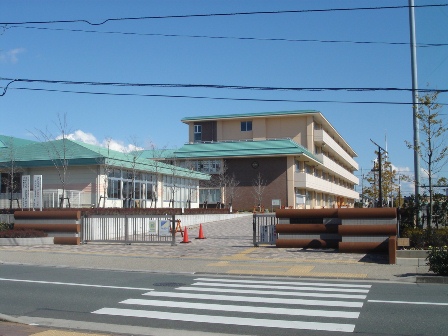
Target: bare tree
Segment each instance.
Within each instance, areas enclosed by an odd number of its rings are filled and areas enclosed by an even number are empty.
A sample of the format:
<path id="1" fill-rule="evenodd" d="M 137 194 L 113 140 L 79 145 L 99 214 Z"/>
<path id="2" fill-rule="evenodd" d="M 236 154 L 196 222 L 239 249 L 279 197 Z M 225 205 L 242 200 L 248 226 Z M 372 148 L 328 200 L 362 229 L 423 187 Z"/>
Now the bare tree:
<path id="1" fill-rule="evenodd" d="M 423 169 L 428 177 L 428 183 L 427 187 L 429 192 L 429 198 L 428 225 L 432 224 L 433 201 L 433 179 L 436 178 L 446 164 L 448 157 L 448 148 L 446 138 L 447 125 L 443 121 L 440 114 L 442 107 L 437 101 L 439 92 L 434 92 L 418 98 L 419 102 L 416 116 L 420 123 L 420 127 L 419 131 L 424 138 L 415 146 L 406 140 L 407 147 L 414 150 L 422 160 L 425 166 Z M 441 180 L 436 183 L 443 182 Z"/>
<path id="2" fill-rule="evenodd" d="M 108 197 L 109 177 L 113 169 L 113 167 L 110 162 L 111 157 L 110 153 L 110 149 L 112 138 L 108 138 L 104 141 L 106 141 L 105 155 L 103 155 L 104 150 L 103 152 L 100 148 L 100 153 L 102 156 L 99 160 L 100 167 L 102 167 L 102 172 L 100 170 L 100 174 L 102 173 L 103 185 L 102 183 L 103 190 L 103 194 L 99 198 L 97 207 L 100 207 L 101 201 L 102 200 L 103 200 L 103 204 L 102 206 L 104 209 L 106 205 L 106 201 Z"/>
<path id="3" fill-rule="evenodd" d="M 136 178 L 138 173 L 137 170 L 137 165 L 139 164 L 140 158 L 142 155 L 142 148 L 138 144 L 137 140 L 134 136 L 131 140 L 131 144 L 129 148 L 125 153 L 128 157 L 131 165 L 131 178 L 132 182 L 131 183 L 130 190 L 128 188 L 126 197 L 129 199 L 129 207 L 135 207 L 136 203 L 135 204 L 136 196 Z"/>
<path id="4" fill-rule="evenodd" d="M 0 151 L 1 156 L 0 158 L 0 162 L 2 162 L 2 167 L 0 167 L 0 171 L 5 173 L 6 177 L 2 178 L 2 184 L 6 186 L 6 189 L 9 193 L 9 207 L 11 210 L 13 206 L 14 194 L 20 190 L 20 173 L 24 170 L 16 164 L 16 148 L 13 137 L 8 137 L 6 143 L 7 149 L 3 151 Z"/>
<path id="5" fill-rule="evenodd" d="M 154 208 L 157 208 L 158 197 L 159 193 L 159 182 L 161 181 L 162 177 L 161 171 L 164 164 L 165 156 L 167 150 L 166 147 L 159 148 L 152 142 L 149 147 L 150 147 L 152 161 L 153 173 L 154 180 L 153 183 L 153 189 L 151 197 L 151 208 L 154 202 Z"/>
<path id="6" fill-rule="evenodd" d="M 186 186 L 187 190 L 187 197 L 186 204 L 188 209 L 191 209 L 191 204 L 194 192 L 196 194 L 196 190 L 191 182 L 194 174 L 195 173 L 196 165 L 195 161 L 193 161 L 188 159 L 179 163 L 179 165 L 183 168 L 187 169 L 186 176 L 187 174 L 187 182 Z"/>
<path id="7" fill-rule="evenodd" d="M 232 176 L 228 176 L 228 179 L 226 191 L 226 195 L 228 196 L 229 204 L 230 211 L 232 212 L 234 202 L 238 197 L 238 189 L 239 181 L 236 179 L 235 174 L 230 175 Z"/>
<path id="8" fill-rule="evenodd" d="M 173 209 L 175 205 L 176 192 L 177 192 L 179 187 L 180 187 L 179 179 L 178 174 L 179 169 L 178 165 L 177 158 L 173 153 L 169 158 L 167 158 L 168 162 L 166 162 L 170 165 L 170 169 L 171 173 L 169 176 L 171 181 L 168 183 L 168 187 L 170 191 L 170 205 Z"/>
<path id="9" fill-rule="evenodd" d="M 45 131 L 37 129 L 35 133 L 31 132 L 41 143 L 48 155 L 57 171 L 62 188 L 62 193 L 59 199 L 59 208 L 63 208 L 65 200 L 67 200 L 70 207 L 70 202 L 69 198 L 65 196 L 69 165 L 69 141 L 68 136 L 70 133 L 67 122 L 67 113 L 62 114 L 64 115 L 58 114 L 58 121 L 55 123 L 59 133 L 58 137 L 54 137 L 47 127 Z"/>
<path id="10" fill-rule="evenodd" d="M 239 181 L 236 179 L 235 174 L 230 175 L 228 169 L 228 165 L 224 159 L 222 165 L 220 172 L 217 176 L 217 180 L 218 186 L 221 191 L 221 197 L 222 203 L 225 207 L 227 203 L 231 208 L 234 201 L 237 196 L 237 186 L 239 185 Z"/>
<path id="11" fill-rule="evenodd" d="M 260 212 L 262 209 L 262 205 L 263 195 L 266 187 L 267 181 L 263 178 L 261 173 L 259 172 L 257 176 L 253 181 L 253 195 Z"/>

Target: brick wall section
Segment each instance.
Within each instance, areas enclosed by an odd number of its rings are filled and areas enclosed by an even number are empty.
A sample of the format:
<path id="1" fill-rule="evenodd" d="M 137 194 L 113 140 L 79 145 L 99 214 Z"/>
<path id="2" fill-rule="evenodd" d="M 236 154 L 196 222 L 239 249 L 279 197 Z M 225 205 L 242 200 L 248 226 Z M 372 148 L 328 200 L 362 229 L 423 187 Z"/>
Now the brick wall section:
<path id="1" fill-rule="evenodd" d="M 262 179 L 266 180 L 267 184 L 263 194 L 263 206 L 268 209 L 271 209 L 272 199 L 280 199 L 282 205 L 287 205 L 287 180 L 286 169 L 287 161 L 286 157 L 270 158 L 252 158 L 230 159 L 226 159 L 229 175 L 235 174 L 235 178 L 239 183 L 238 187 L 239 193 L 237 198 L 234 203 L 234 208 L 241 210 L 252 210 L 256 204 L 253 187 L 254 181 L 257 177 L 258 173 L 261 173 Z M 254 169 L 251 164 L 255 161 L 259 164 L 258 168 Z"/>

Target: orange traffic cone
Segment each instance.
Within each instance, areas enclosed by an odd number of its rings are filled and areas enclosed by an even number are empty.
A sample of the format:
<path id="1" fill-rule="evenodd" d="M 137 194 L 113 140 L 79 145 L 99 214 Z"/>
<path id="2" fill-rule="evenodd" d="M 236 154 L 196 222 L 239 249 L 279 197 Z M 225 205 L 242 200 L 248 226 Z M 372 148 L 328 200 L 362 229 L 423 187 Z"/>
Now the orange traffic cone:
<path id="1" fill-rule="evenodd" d="M 180 243 L 189 243 L 192 241 L 189 241 L 188 234 L 188 229 L 186 226 L 184 229 L 183 241 Z"/>
<path id="2" fill-rule="evenodd" d="M 203 233 L 203 231 L 202 224 L 200 224 L 199 232 L 199 236 L 195 238 L 198 239 L 206 239 L 206 238 Z"/>

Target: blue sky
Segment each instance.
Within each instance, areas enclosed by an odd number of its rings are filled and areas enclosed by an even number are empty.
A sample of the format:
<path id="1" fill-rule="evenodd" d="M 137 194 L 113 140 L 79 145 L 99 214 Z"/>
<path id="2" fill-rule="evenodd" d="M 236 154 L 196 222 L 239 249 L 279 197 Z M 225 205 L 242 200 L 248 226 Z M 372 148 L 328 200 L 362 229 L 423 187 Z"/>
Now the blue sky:
<path id="1" fill-rule="evenodd" d="M 113 20 L 100 25 L 90 25 L 86 22 L 41 24 L 7 25 L 0 30 L 0 78 L 129 83 L 201 84 L 278 87 L 331 88 L 349 87 L 360 88 L 411 88 L 411 77 L 408 9 L 367 10 L 221 16 L 135 20 Z M 187 126 L 179 121 L 188 116 L 315 109 L 321 112 L 358 154 L 359 174 L 371 169 L 375 148 L 370 139 L 387 148 L 393 165 L 404 173 L 413 174 L 413 153 L 405 145 L 405 140 L 412 141 L 412 107 L 408 105 L 386 104 L 353 104 L 345 102 L 412 102 L 411 92 L 365 92 L 325 91 L 321 92 L 139 87 L 108 87 L 14 82 L 0 99 L 0 134 L 33 139 L 32 131 L 50 128 L 56 133 L 54 125 L 59 115 L 67 114 L 69 128 L 79 139 L 100 144 L 107 138 L 112 138 L 118 145 L 125 146 L 135 143 L 142 147 L 179 147 L 187 141 Z M 0 0 L 0 23 L 13 23 L 36 21 L 87 20 L 96 24 L 108 19 L 151 16 L 366 7 L 393 6 L 407 6 L 408 0 L 332 0 L 270 1 L 264 0 L 156 0 L 138 1 L 110 0 L 46 1 Z M 420 47 L 417 54 L 419 88 L 448 89 L 448 46 L 436 47 Z M 448 43 L 448 7 L 416 9 L 417 43 Z M 243 99 L 254 99 L 254 101 L 135 96 L 139 95 L 191 96 Z M 101 92 L 130 94 L 134 96 L 99 95 L 52 92 L 48 90 Z M 444 4 L 446 0 L 415 0 L 415 5 Z M 448 103 L 447 94 L 440 94 L 439 102 Z M 0 92 L 8 82 L 4 79 L 0 84 Z M 324 103 L 303 101 L 334 101 Z M 318 40 L 312 42 L 291 40 Z M 34 91 L 22 88 L 47 90 Z M 269 99 L 285 101 L 268 102 Z M 413 192 L 410 185 L 406 192 Z M 376 42 L 369 44 L 352 42 Z M 343 43 L 326 41 L 348 41 Z"/>

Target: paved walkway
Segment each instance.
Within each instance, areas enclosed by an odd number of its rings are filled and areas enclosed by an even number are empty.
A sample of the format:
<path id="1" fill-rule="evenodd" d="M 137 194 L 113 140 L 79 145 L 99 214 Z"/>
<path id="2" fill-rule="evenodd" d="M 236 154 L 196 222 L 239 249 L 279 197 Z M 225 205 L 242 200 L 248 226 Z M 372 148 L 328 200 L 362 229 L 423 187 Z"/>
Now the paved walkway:
<path id="1" fill-rule="evenodd" d="M 199 233 L 199 226 L 188 227 L 189 243 L 180 243 L 184 240 L 178 232 L 178 243 L 175 247 L 168 244 L 106 244 L 90 243 L 77 246 L 63 245 L 19 246 L 0 246 L 0 265 L 7 263 L 82 268 L 109 269 L 181 273 L 180 272 L 255 276 L 320 278 L 395 281 L 414 282 L 418 273 L 427 273 L 427 266 L 421 267 L 387 264 L 387 256 L 383 255 L 349 254 L 326 250 L 290 248 L 278 249 L 273 246 L 254 247 L 252 239 L 252 216 L 203 224 L 203 233 L 207 239 L 195 239 Z M 54 336 L 106 335 L 57 330 L 2 321 L 0 315 L 0 335 L 17 336 Z"/>
<path id="2" fill-rule="evenodd" d="M 136 244 L 128 245 L 120 244 L 90 243 L 76 246 L 72 245 L 10 246 L 0 246 L 0 263 L 16 263 L 89 268 L 168 272 L 212 273 L 225 274 L 314 277 L 404 281 L 415 281 L 415 274 L 427 272 L 427 267 L 421 267 L 387 264 L 387 255 L 380 255 L 339 253 L 332 250 L 290 248 L 278 249 L 273 246 L 254 247 L 252 239 L 252 216 L 202 224 L 206 239 L 195 239 L 199 233 L 199 226 L 188 227 L 189 243 L 181 243 L 184 239 L 177 233 L 178 245 L 164 244 Z"/>

